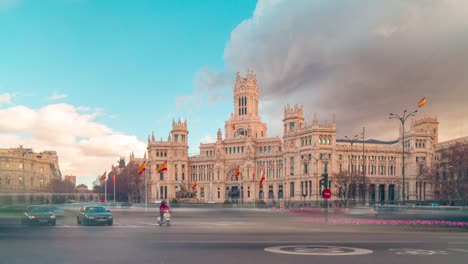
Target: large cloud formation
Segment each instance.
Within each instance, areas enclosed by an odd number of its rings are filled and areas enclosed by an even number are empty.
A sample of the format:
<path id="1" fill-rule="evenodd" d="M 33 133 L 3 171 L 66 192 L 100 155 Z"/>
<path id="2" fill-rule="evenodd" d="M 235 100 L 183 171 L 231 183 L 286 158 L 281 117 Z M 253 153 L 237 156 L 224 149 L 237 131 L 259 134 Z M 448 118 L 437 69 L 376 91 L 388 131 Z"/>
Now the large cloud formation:
<path id="1" fill-rule="evenodd" d="M 226 45 L 224 56 L 231 84 L 236 71 L 254 70 L 259 81 L 261 93 L 261 113 L 268 121 L 273 134 L 280 135 L 283 106 L 287 104 L 303 104 L 309 123 L 315 111 L 319 118 L 331 120 L 332 114 L 336 112 L 339 136 L 355 134 L 365 126 L 369 136 L 384 139 L 396 138 L 398 132 L 398 122 L 388 119 L 388 112 L 402 113 L 403 109 L 414 110 L 422 97 L 427 97 L 427 105 L 420 110 L 419 116 L 437 116 L 440 123 L 440 139 L 445 140 L 467 133 L 468 109 L 468 73 L 468 1 L 430 0 L 416 1 L 406 0 L 384 1 L 299 0 L 291 1 L 280 0 L 270 1 L 259 0 L 253 17 L 242 22 L 232 32 L 230 41 Z M 204 86 L 208 88 L 219 88 L 222 82 L 219 78 L 225 74 L 215 73 L 209 78 L 209 70 L 203 68 Z"/>
<path id="2" fill-rule="evenodd" d="M 78 176 L 78 182 L 91 183 L 97 176 L 110 168 L 112 164 L 115 164 L 120 156 L 128 156 L 131 150 L 141 158 L 145 152 L 146 144 L 135 137 L 118 132 L 96 121 L 100 111 L 94 111 L 87 107 L 78 107 L 63 103 L 47 105 L 38 109 L 34 109 L 21 105 L 0 109 L 0 147 L 5 148 L 18 146 L 31 147 L 34 151 L 53 150 L 57 151 L 59 158 L 59 163 L 62 174 L 68 175 L 70 174 Z"/>

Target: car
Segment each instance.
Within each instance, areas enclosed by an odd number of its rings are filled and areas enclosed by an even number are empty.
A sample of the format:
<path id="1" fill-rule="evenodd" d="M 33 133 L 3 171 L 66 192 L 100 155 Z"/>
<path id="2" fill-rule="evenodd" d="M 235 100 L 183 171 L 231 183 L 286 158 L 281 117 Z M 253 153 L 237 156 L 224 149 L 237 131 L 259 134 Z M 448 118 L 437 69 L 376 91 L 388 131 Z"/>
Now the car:
<path id="1" fill-rule="evenodd" d="M 56 225 L 56 217 L 49 207 L 39 205 L 36 205 L 32 206 L 28 206 L 21 219 L 21 223 L 24 225 L 31 224 L 48 224 L 54 226 Z"/>
<path id="2" fill-rule="evenodd" d="M 85 206 L 81 207 L 78 214 L 77 215 L 77 223 L 78 225 L 85 224 L 83 225 L 98 224 L 103 224 L 112 225 L 113 223 L 113 215 L 103 206 Z"/>
<path id="3" fill-rule="evenodd" d="M 46 206 L 49 207 L 56 217 L 64 217 L 64 210 L 63 210 L 57 206 L 55 205 L 50 205 Z"/>

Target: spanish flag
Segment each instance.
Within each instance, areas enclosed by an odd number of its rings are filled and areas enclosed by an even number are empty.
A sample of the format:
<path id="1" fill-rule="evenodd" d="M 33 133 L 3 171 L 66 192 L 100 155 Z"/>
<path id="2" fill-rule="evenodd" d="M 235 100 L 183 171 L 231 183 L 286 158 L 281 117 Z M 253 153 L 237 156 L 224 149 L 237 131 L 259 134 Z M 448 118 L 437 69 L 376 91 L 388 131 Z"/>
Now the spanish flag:
<path id="1" fill-rule="evenodd" d="M 159 173 L 160 173 L 167 170 L 167 161 L 166 161 L 162 164 L 163 165 L 159 167 L 157 171 Z"/>
<path id="2" fill-rule="evenodd" d="M 260 182 L 260 188 L 264 187 L 263 186 L 263 181 L 265 180 L 265 176 L 263 172 Z"/>
<path id="3" fill-rule="evenodd" d="M 146 169 L 146 161 L 144 161 L 140 166 L 137 171 L 138 175 L 141 175 Z"/>
<path id="4" fill-rule="evenodd" d="M 238 165 L 236 172 L 236 176 L 235 174 L 236 177 L 237 179 L 240 174 L 240 166 Z"/>
<path id="5" fill-rule="evenodd" d="M 101 181 L 105 181 L 106 180 L 106 176 L 107 172 L 106 170 L 99 179 Z"/>
<path id="6" fill-rule="evenodd" d="M 192 189 L 195 189 L 197 186 L 197 181 L 195 181 L 192 186 Z"/>
<path id="7" fill-rule="evenodd" d="M 421 99 L 418 104 L 418 108 L 419 108 L 423 107 L 426 103 L 426 97 L 425 97 Z"/>

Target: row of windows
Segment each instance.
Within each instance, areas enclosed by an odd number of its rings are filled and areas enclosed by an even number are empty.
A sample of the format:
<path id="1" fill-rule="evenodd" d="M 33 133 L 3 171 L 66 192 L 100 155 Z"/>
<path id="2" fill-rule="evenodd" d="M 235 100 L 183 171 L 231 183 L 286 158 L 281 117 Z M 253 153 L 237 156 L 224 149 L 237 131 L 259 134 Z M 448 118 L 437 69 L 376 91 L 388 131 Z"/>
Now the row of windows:
<path id="1" fill-rule="evenodd" d="M 197 167 L 199 170 L 210 169 L 211 169 L 215 166 L 212 164 L 204 165 L 204 164 L 202 165 L 192 165 L 191 168 L 193 170 L 197 170 Z"/>
<path id="2" fill-rule="evenodd" d="M 302 137 L 301 140 L 302 143 L 300 144 L 303 146 L 308 145 L 312 145 L 312 137 L 310 136 L 306 137 Z"/>
<path id="3" fill-rule="evenodd" d="M 0 185 L 2 185 L 4 183 L 7 185 L 10 185 L 12 182 L 12 180 L 10 176 L 6 176 L 3 182 L 3 177 L 0 177 Z M 45 180 L 44 179 L 40 179 L 39 181 L 39 185 L 42 186 L 46 185 L 45 184 Z M 35 181 L 34 178 L 35 177 L 29 177 L 30 185 L 33 185 Z M 22 177 L 18 177 L 17 180 L 18 180 L 18 184 L 22 184 L 23 182 L 23 181 Z"/>
<path id="4" fill-rule="evenodd" d="M 156 152 L 156 157 L 167 157 L 167 150 L 163 150 L 157 149 Z"/>
<path id="5" fill-rule="evenodd" d="M 239 146 L 235 147 L 226 147 L 225 150 L 226 154 L 233 154 L 240 153 L 244 153 L 244 146 Z"/>
<path id="6" fill-rule="evenodd" d="M 348 165 L 348 171 L 351 173 L 366 173 L 369 175 L 387 175 L 386 173 L 388 170 L 388 175 L 392 175 L 391 176 L 395 175 L 395 166 L 393 165 L 388 166 L 388 167 L 384 165 L 381 165 L 377 167 L 376 165 L 370 165 L 365 167 L 362 165 Z M 341 174 L 342 170 L 342 164 L 339 164 L 339 171 Z"/>
<path id="7" fill-rule="evenodd" d="M 417 148 L 426 148 L 426 144 L 427 140 L 420 139 L 416 139 L 415 146 Z"/>
<path id="8" fill-rule="evenodd" d="M 271 146 L 260 146 L 259 148 L 259 152 L 264 153 L 268 153 L 266 152 L 270 153 L 271 151 Z"/>
<path id="9" fill-rule="evenodd" d="M 181 142 L 184 143 L 185 143 L 186 139 L 186 135 L 182 134 L 181 136 L 180 134 Z M 174 137 L 174 142 L 177 143 L 179 139 L 179 135 L 177 134 L 175 134 Z"/>
<path id="10" fill-rule="evenodd" d="M 215 152 L 216 151 L 211 150 L 210 151 L 206 151 L 206 156 L 214 156 Z"/>
<path id="11" fill-rule="evenodd" d="M 331 145 L 331 135 L 320 135 L 319 138 L 319 144 L 326 145 Z"/>
<path id="12" fill-rule="evenodd" d="M 390 156 L 392 157 L 380 156 L 365 156 L 364 159 L 373 160 L 388 160 L 393 161 L 391 160 L 396 160 L 396 157 Z M 355 159 L 362 160 L 362 155 L 348 155 L 348 160 L 352 159 L 350 158 Z M 340 153 L 338 156 L 338 160 L 342 160 L 342 156 L 343 157 Z"/>
<path id="13" fill-rule="evenodd" d="M 30 169 L 34 166 L 31 163 L 25 163 L 25 169 Z M 23 164 L 22 162 L 18 164 L 18 168 L 21 169 L 23 168 Z M 11 166 L 10 167 L 10 163 L 7 162 L 6 164 L 5 162 L 5 168 L 10 168 Z M 42 174 L 44 172 L 44 168 L 42 167 L 40 168 L 39 169 Z M 29 164 L 29 166 L 27 165 Z"/>

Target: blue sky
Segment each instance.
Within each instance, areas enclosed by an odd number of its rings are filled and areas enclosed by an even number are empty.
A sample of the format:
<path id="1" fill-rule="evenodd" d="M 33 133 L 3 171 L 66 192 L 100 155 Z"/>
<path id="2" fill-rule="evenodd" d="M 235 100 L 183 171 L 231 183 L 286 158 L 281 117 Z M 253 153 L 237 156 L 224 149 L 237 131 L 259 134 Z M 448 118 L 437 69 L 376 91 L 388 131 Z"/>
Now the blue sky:
<path id="1" fill-rule="evenodd" d="M 304 105 L 305 122 L 310 123 L 315 112 L 320 122 L 331 121 L 332 115 L 336 114 L 338 138 L 359 133 L 364 125 L 367 137 L 390 141 L 398 137 L 398 123 L 388 119 L 388 113 L 415 109 L 421 97 L 427 97 L 427 104 L 418 112 L 417 117 L 437 116 L 439 121 L 439 139 L 443 141 L 467 135 L 468 67 L 468 1 L 409 1 L 277 0 L 129 1 L 105 0 L 0 0 L 0 147 L 5 148 L 21 145 L 32 147 L 36 151 L 55 150 L 59 153 L 61 173 L 79 176 L 78 183 L 89 183 L 116 162 L 119 156 L 127 156 L 132 149 L 138 157 L 145 152 L 147 135 L 154 130 L 157 138 L 167 139 L 172 119 L 187 118 L 189 122 L 189 153 L 197 153 L 200 141 L 212 141 L 232 111 L 232 87 L 236 71 L 243 73 L 250 69 L 256 73 L 260 91 L 259 113 L 268 126 L 268 136 L 282 136 L 283 105 Z"/>
<path id="2" fill-rule="evenodd" d="M 142 141 L 146 141 L 147 134 L 155 129 L 157 137 L 167 138 L 173 118 L 188 118 L 190 133 L 190 152 L 199 152 L 197 147 L 202 137 L 215 135 L 218 127 L 223 127 L 223 121 L 228 118 L 232 108 L 230 104 L 201 105 L 196 108 L 176 109 L 176 101 L 179 96 L 195 93 L 194 81 L 197 74 L 204 67 L 219 70 L 224 69 L 223 52 L 231 32 L 242 20 L 252 16 L 256 2 L 251 0 L 233 1 L 155 1 L 149 0 L 127 1 L 85 1 L 47 0 L 41 1 L 23 0 L 5 7 L 0 6 L 0 72 L 0 93 L 15 94 L 10 106 L 23 105 L 35 110 L 50 104 L 66 103 L 78 107 L 82 106 L 99 112 L 94 121 L 126 134 L 136 136 Z"/>

